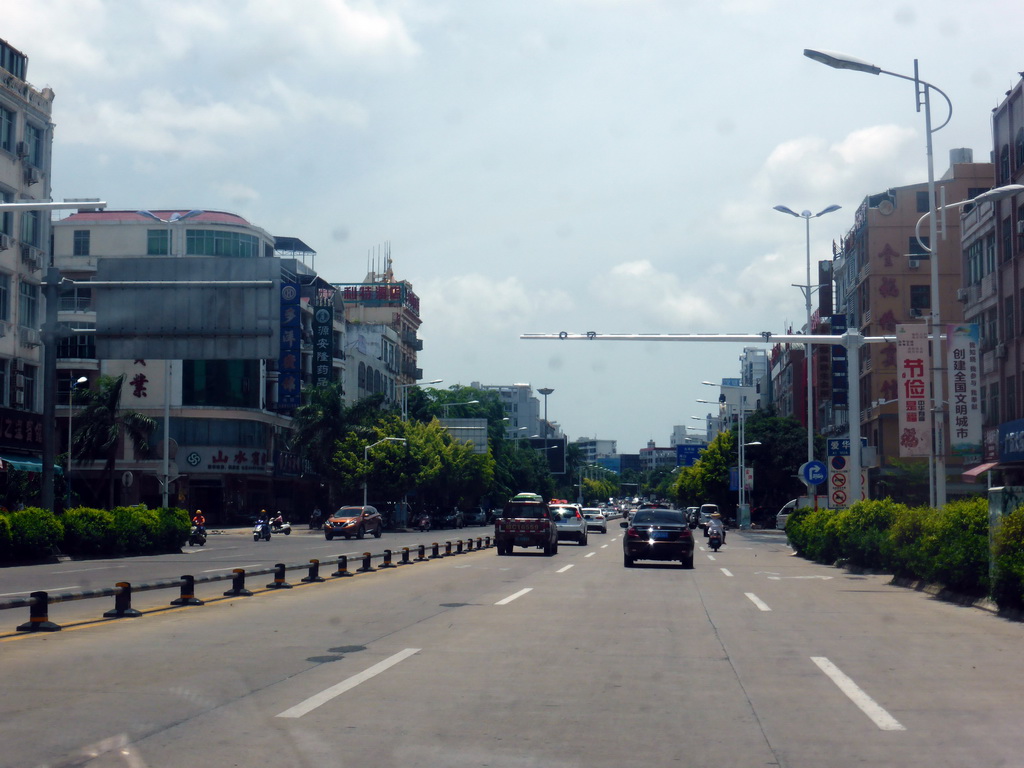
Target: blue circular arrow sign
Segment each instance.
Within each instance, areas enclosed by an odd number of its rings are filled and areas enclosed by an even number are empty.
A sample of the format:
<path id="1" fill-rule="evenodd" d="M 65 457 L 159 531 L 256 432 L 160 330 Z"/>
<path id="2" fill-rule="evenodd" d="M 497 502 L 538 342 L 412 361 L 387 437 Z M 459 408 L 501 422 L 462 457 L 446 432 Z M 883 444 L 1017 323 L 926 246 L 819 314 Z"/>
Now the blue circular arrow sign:
<path id="1" fill-rule="evenodd" d="M 815 460 L 802 464 L 800 470 L 800 475 L 807 484 L 812 485 L 819 485 L 825 482 L 827 475 L 827 468 L 823 462 Z"/>

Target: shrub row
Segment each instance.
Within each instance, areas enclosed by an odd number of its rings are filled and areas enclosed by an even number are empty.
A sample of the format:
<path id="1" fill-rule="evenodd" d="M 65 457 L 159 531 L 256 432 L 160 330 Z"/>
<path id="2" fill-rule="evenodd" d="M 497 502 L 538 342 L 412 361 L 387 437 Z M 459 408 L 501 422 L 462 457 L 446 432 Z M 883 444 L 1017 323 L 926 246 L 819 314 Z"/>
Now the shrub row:
<path id="1" fill-rule="evenodd" d="M 816 561 L 831 564 L 840 561 L 872 569 L 889 571 L 897 575 L 936 583 L 967 594 L 981 596 L 989 594 L 989 528 L 987 499 L 980 498 L 952 501 L 939 510 L 923 507 L 909 507 L 888 499 L 859 502 L 844 510 L 812 509 L 797 510 L 789 519 L 786 530 L 789 540 L 799 554 Z M 1024 520 L 1014 544 L 1006 547 L 1018 556 L 1020 572 L 1017 584 L 1024 584 L 1024 556 L 1020 555 L 1024 539 Z"/>
<path id="2" fill-rule="evenodd" d="M 0 511 L 0 562 L 37 560 L 58 553 L 85 556 L 116 556 L 172 552 L 180 549 L 186 543 L 190 529 L 190 521 L 186 510 L 162 508 L 153 510 L 140 506 L 104 510 L 80 507 L 57 514 L 38 508 L 30 508 L 14 511 Z"/>

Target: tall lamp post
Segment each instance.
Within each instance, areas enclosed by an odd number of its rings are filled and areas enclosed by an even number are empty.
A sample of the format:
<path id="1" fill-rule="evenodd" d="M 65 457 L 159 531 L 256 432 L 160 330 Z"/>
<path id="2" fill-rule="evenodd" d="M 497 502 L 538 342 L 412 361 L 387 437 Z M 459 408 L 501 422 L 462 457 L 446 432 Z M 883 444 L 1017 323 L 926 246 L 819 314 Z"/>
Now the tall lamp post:
<path id="1" fill-rule="evenodd" d="M 863 60 L 840 53 L 805 48 L 804 56 L 837 69 L 846 69 L 876 75 L 883 74 L 914 82 L 917 112 L 921 112 L 923 105 L 925 117 L 929 210 L 931 214 L 929 225 L 929 244 L 933 249 L 937 241 L 937 202 L 935 192 L 933 148 L 933 134 L 947 125 L 952 117 L 952 103 L 944 91 L 919 78 L 918 59 L 914 59 L 914 76 L 910 76 L 888 71 Z M 932 351 L 932 408 L 934 415 L 934 438 L 932 448 L 935 466 L 933 505 L 940 508 L 946 504 L 945 433 L 945 419 L 941 329 L 939 300 L 940 294 L 938 263 L 936 258 L 930 258 Z M 931 103 L 930 93 L 934 90 L 946 101 L 948 112 L 945 121 L 937 127 L 932 128 Z M 860 403 L 851 403 L 851 417 L 859 418 Z M 859 450 L 859 439 L 851 442 L 851 451 Z M 859 376 L 859 371 L 851 369 L 851 376 Z"/>
<path id="2" fill-rule="evenodd" d="M 812 301 L 811 296 L 815 287 L 820 289 L 820 285 L 812 286 L 811 278 L 810 220 L 838 210 L 842 207 L 833 203 L 814 215 L 810 210 L 803 210 L 800 214 L 781 204 L 774 206 L 774 210 L 799 218 L 804 219 L 806 236 L 806 277 L 807 281 L 805 286 L 799 286 L 805 295 L 807 334 L 813 333 L 812 324 Z M 812 354 L 812 346 L 805 343 L 806 391 L 807 449 L 807 462 L 814 461 L 814 402 Z M 808 485 L 808 496 L 813 496 L 812 487 Z"/>
<path id="3" fill-rule="evenodd" d="M 397 442 L 406 443 L 406 438 L 387 437 L 379 441 L 364 447 L 364 464 L 368 462 L 368 451 L 372 448 L 386 442 Z M 368 480 L 364 480 L 363 487 L 364 487 L 363 502 L 365 508 L 368 504 Z"/>
<path id="4" fill-rule="evenodd" d="M 448 409 L 452 407 L 460 406 L 465 405 L 477 404 L 480 402 L 474 399 L 469 401 L 453 403 L 448 403 L 442 404 L 442 408 L 443 418 L 448 418 Z"/>
<path id="5" fill-rule="evenodd" d="M 70 383 L 68 403 L 69 407 L 68 416 L 68 452 L 67 461 L 66 488 L 67 502 L 66 506 L 70 508 L 72 499 L 71 490 L 72 439 L 72 424 L 73 402 L 73 395 L 76 388 L 88 383 L 88 377 L 82 376 Z"/>
<path id="6" fill-rule="evenodd" d="M 408 421 L 408 391 L 410 387 L 434 384 L 440 383 L 444 380 L 438 379 L 429 381 L 413 382 L 402 384 L 398 384 L 397 387 L 401 392 L 401 403 L 402 421 Z"/>
<path id="7" fill-rule="evenodd" d="M 538 388 L 538 393 L 542 395 L 544 399 L 544 428 L 543 432 L 544 440 L 544 451 L 548 450 L 549 425 L 548 418 L 548 411 L 547 406 L 548 400 L 548 396 L 554 392 L 554 388 Z M 545 458 L 548 462 L 550 467 L 550 460 L 547 454 L 545 454 Z"/>

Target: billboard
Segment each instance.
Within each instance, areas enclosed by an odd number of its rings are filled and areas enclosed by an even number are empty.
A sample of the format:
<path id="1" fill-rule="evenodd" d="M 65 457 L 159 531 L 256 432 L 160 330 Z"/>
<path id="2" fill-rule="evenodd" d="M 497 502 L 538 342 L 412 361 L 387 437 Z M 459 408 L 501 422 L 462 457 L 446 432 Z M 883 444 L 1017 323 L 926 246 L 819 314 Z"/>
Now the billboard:
<path id="1" fill-rule="evenodd" d="M 280 353 L 281 260 L 277 258 L 170 257 L 98 258 L 96 277 L 91 283 L 96 311 L 96 352 L 99 359 L 231 359 L 276 359 Z"/>
<path id="2" fill-rule="evenodd" d="M 979 379 L 980 372 L 979 327 L 976 323 L 946 326 L 947 367 L 950 417 L 949 432 L 952 455 L 962 457 L 966 463 L 980 463 L 983 455 L 981 406 L 979 390 L 980 386 Z"/>
<path id="3" fill-rule="evenodd" d="M 896 326 L 897 352 L 899 427 L 899 451 L 901 457 L 926 457 L 931 455 L 932 435 L 930 359 L 928 329 L 924 323 L 916 324 L 900 324 Z"/>

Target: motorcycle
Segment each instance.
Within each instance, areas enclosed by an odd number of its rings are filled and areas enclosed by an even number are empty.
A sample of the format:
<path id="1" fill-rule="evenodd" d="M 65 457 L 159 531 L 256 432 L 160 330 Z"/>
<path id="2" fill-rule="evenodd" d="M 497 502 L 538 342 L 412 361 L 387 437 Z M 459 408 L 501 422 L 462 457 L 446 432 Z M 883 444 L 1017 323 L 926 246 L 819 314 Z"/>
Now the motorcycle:
<path id="1" fill-rule="evenodd" d="M 204 526 L 200 526 L 192 525 L 190 533 L 188 543 L 191 546 L 197 545 L 201 546 L 205 545 L 207 538 L 206 530 Z"/>
<path id="2" fill-rule="evenodd" d="M 315 509 L 311 515 L 309 523 L 309 528 L 312 530 L 322 529 L 323 525 L 323 517 L 322 513 L 319 509 Z"/>
<path id="3" fill-rule="evenodd" d="M 418 531 L 423 532 L 429 531 L 431 528 L 431 518 L 429 514 L 423 513 L 418 516 L 416 520 L 416 527 Z"/>
<path id="4" fill-rule="evenodd" d="M 280 521 L 275 520 L 270 525 L 270 533 L 282 533 L 289 536 L 291 532 L 291 524 L 286 521 Z"/>
<path id="5" fill-rule="evenodd" d="M 256 521 L 253 528 L 253 540 L 258 542 L 261 538 L 269 541 L 271 537 L 271 528 L 268 522 L 261 519 Z"/>
<path id="6" fill-rule="evenodd" d="M 722 531 L 716 528 L 709 528 L 708 537 L 708 545 L 717 553 L 724 542 Z"/>

